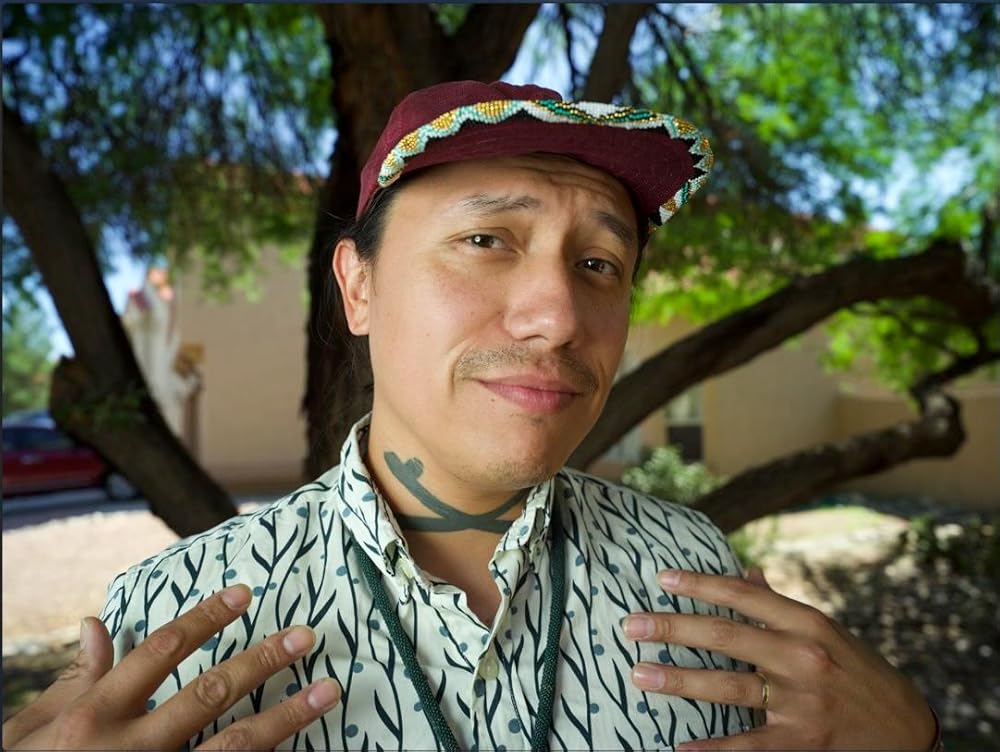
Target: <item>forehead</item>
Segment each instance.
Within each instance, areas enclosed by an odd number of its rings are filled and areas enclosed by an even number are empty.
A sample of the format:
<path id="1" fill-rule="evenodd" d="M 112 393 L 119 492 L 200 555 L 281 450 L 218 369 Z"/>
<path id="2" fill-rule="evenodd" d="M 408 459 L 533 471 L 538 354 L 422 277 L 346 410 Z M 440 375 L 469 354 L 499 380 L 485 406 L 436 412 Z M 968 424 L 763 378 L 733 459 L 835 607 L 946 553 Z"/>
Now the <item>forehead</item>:
<path id="1" fill-rule="evenodd" d="M 618 213 L 631 222 L 635 219 L 632 200 L 629 193 L 619 180 L 603 170 L 563 155 L 537 153 L 511 157 L 459 161 L 424 169 L 409 177 L 406 193 L 413 187 L 425 194 L 436 194 L 442 199 L 453 193 L 457 195 L 468 189 L 498 191 L 511 184 L 533 185 L 540 189 L 573 190 L 579 195 L 584 195 L 589 201 L 603 204 L 605 210 Z"/>

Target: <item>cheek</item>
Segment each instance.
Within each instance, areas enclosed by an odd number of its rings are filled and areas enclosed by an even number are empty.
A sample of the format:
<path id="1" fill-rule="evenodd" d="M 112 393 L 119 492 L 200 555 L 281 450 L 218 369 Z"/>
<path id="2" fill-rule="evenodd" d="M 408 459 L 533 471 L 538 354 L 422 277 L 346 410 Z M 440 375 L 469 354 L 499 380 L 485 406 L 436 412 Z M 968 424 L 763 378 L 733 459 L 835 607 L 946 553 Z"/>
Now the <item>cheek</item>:
<path id="1" fill-rule="evenodd" d="M 446 363 L 448 353 L 481 334 L 495 314 L 496 286 L 478 283 L 460 275 L 444 272 L 424 272 L 407 279 L 394 279 L 391 290 L 398 291 L 384 297 L 380 296 L 373 310 L 372 342 L 389 349 L 388 358 L 404 351 L 411 351 L 417 361 L 435 367 Z"/>
<path id="2" fill-rule="evenodd" d="M 594 305 L 587 313 L 590 322 L 587 330 L 590 336 L 593 351 L 597 357 L 608 380 L 613 380 L 623 353 L 628 335 L 629 307 L 615 303 L 606 306 Z"/>

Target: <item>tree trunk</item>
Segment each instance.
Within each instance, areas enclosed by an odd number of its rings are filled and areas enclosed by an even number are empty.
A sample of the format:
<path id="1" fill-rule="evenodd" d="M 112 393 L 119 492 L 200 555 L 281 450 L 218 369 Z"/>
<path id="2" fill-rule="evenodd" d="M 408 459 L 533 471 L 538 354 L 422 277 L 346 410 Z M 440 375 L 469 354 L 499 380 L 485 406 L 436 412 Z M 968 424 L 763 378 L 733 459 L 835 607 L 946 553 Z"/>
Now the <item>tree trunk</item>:
<path id="1" fill-rule="evenodd" d="M 203 531 L 237 513 L 226 492 L 196 464 L 162 417 L 147 388 L 126 335 L 105 288 L 93 246 L 63 181 L 49 168 L 33 134 L 17 113 L 4 106 L 3 183 L 5 206 L 17 224 L 49 292 L 75 350 L 75 359 L 62 361 L 53 376 L 51 403 L 53 417 L 66 431 L 83 439 L 126 475 L 148 501 L 152 511 L 181 536 Z"/>
<path id="2" fill-rule="evenodd" d="M 336 116 L 338 138 L 329 176 L 321 193 L 308 268 L 310 303 L 307 331 L 307 383 L 302 405 L 307 417 L 308 453 L 303 467 L 307 477 L 315 477 L 337 462 L 339 449 L 353 423 L 370 409 L 370 364 L 351 361 L 351 338 L 331 270 L 331 248 L 344 222 L 356 214 L 360 171 L 393 108 L 408 92 L 450 79 L 496 80 L 512 63 L 525 30 L 537 11 L 536 5 L 475 5 L 454 37 L 445 37 L 428 5 L 317 5 L 326 34 L 334 84 L 331 104 Z"/>
<path id="3" fill-rule="evenodd" d="M 454 37 L 444 36 L 427 6 L 318 6 L 330 51 L 335 83 L 332 106 L 337 115 L 338 143 L 318 209 L 309 267 L 310 305 L 307 389 L 302 403 L 308 419 L 309 453 L 305 463 L 307 476 L 317 475 L 336 462 L 336 453 L 352 423 L 370 408 L 371 373 L 366 362 L 349 369 L 350 338 L 335 285 L 331 284 L 330 251 L 341 222 L 356 210 L 358 173 L 392 108 L 407 92 L 447 79 L 493 80 L 512 62 L 535 7 L 475 5 Z M 952 306 L 968 322 L 979 322 L 992 314 L 998 300 L 994 289 L 969 275 L 961 249 L 941 242 L 919 256 L 880 261 L 859 259 L 811 277 L 794 280 L 783 290 L 667 348 L 617 384 L 597 425 L 570 459 L 571 466 L 586 467 L 644 417 L 692 385 L 742 364 L 809 328 L 835 311 L 862 301 L 928 295 Z M 589 72 L 584 99 L 609 99 L 627 84 L 629 42 L 637 24 L 651 6 L 611 6 L 606 13 L 606 21 Z M 856 450 L 867 447 L 878 455 L 881 470 L 908 457 L 953 451 L 949 442 L 928 440 L 900 450 L 902 436 L 916 437 L 916 429 L 897 427 L 837 448 L 846 455 L 840 466 L 858 474 L 875 465 L 860 461 Z M 803 485 L 806 475 L 791 458 L 783 466 L 789 488 Z"/>
<path id="4" fill-rule="evenodd" d="M 638 22 L 654 5 L 624 3 L 606 6 L 604 23 L 599 41 L 590 65 L 586 82 L 581 99 L 585 101 L 610 102 L 623 91 L 631 76 L 631 66 L 629 56 L 631 41 Z"/>

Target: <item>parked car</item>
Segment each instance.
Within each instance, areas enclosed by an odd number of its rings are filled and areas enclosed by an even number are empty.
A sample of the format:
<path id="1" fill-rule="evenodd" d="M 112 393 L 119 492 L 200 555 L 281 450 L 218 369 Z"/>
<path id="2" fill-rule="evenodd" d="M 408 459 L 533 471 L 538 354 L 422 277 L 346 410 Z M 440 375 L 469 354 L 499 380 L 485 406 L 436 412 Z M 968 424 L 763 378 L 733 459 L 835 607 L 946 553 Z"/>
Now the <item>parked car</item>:
<path id="1" fill-rule="evenodd" d="M 107 464 L 96 451 L 76 441 L 56 428 L 54 421 L 44 413 L 31 413 L 11 417 L 3 422 L 2 489 L 4 497 L 20 494 L 47 492 L 68 489 L 102 487 L 112 500 L 132 499 L 136 494 L 134 487 L 122 474 Z"/>

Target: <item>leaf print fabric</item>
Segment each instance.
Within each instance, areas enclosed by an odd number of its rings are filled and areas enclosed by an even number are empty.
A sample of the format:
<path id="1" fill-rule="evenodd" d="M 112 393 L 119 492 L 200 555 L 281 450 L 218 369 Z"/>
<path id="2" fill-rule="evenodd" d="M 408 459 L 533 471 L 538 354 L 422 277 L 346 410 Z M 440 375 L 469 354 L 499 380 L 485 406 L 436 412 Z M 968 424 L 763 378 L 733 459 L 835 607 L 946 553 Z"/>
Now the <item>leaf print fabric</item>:
<path id="1" fill-rule="evenodd" d="M 555 750 L 610 749 L 668 749 L 687 740 L 738 733 L 754 723 L 747 709 L 643 692 L 630 683 L 630 670 L 636 661 L 654 661 L 685 667 L 748 670 L 747 666 L 721 655 L 675 645 L 630 642 L 623 637 L 620 618 L 636 611 L 711 613 L 733 618 L 732 611 L 661 592 L 655 574 L 665 567 L 736 576 L 740 569 L 722 534 L 701 514 L 568 469 L 531 490 L 524 511 L 500 539 L 489 567 L 502 599 L 492 624 L 483 624 L 468 606 L 464 591 L 428 576 L 412 559 L 391 511 L 372 482 L 363 461 L 369 423 L 366 417 L 355 426 L 342 451 L 341 464 L 283 499 L 177 543 L 115 578 L 101 616 L 112 634 L 116 662 L 155 630 L 218 590 L 238 582 L 248 584 L 255 596 L 247 612 L 187 658 L 155 692 L 148 707 L 157 707 L 203 671 L 290 625 L 306 623 L 317 632 L 314 650 L 274 676 L 190 741 L 192 747 L 236 720 L 274 705 L 315 680 L 332 676 L 344 688 L 342 703 L 278 749 L 439 749 L 416 694 L 361 575 L 350 535 L 377 567 L 434 693 L 462 749 L 527 750 L 541 691 L 543 653 L 548 632 L 550 525 L 561 524 L 566 532 L 567 605 L 562 633 L 550 746 Z"/>

